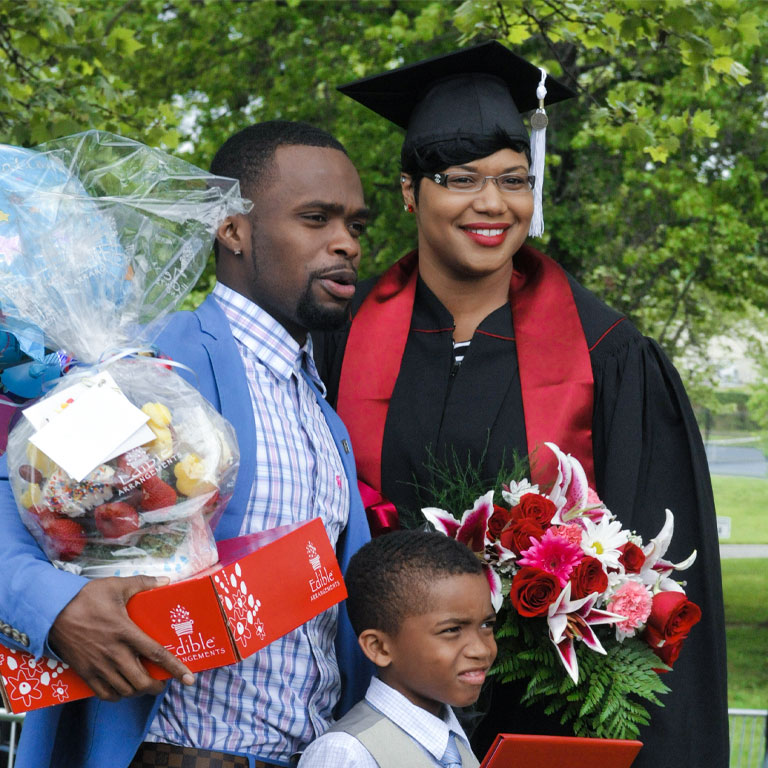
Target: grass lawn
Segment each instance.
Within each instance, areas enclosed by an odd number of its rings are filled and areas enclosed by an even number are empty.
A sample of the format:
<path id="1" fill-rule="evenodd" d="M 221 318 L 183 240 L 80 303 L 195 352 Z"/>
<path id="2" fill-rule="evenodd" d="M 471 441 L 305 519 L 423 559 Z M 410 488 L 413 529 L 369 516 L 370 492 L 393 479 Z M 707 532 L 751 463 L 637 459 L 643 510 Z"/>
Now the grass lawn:
<path id="1" fill-rule="evenodd" d="M 712 480 L 717 515 L 731 517 L 731 536 L 721 543 L 736 544 L 768 544 L 768 479 L 760 478 L 713 475 Z"/>
<path id="2" fill-rule="evenodd" d="M 725 605 L 728 666 L 729 707 L 763 709 L 768 708 L 768 559 L 724 559 L 722 563 L 723 584 Z"/>

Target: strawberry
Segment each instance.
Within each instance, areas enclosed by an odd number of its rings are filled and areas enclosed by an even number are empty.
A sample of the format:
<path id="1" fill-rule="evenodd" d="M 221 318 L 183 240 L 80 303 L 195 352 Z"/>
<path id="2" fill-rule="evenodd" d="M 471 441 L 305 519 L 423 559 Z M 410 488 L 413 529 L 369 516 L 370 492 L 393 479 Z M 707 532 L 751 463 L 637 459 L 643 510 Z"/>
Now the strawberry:
<path id="1" fill-rule="evenodd" d="M 44 531 L 48 524 L 59 517 L 53 510 L 46 506 L 37 506 L 33 505 L 26 510 L 37 522 Z"/>
<path id="2" fill-rule="evenodd" d="M 138 530 L 140 525 L 139 516 L 136 510 L 128 504 L 121 502 L 113 502 L 97 506 L 94 511 L 95 523 L 97 528 L 105 539 L 115 539 Z"/>
<path id="3" fill-rule="evenodd" d="M 83 528 L 74 520 L 67 518 L 56 518 L 47 520 L 44 525 L 44 530 L 55 552 L 56 558 L 69 562 L 79 556 L 85 547 L 86 541 Z"/>
<path id="4" fill-rule="evenodd" d="M 147 480 L 142 484 L 142 496 L 141 507 L 145 510 L 155 510 L 175 505 L 177 498 L 177 494 L 173 487 L 165 482 L 157 476 L 153 476 Z"/>

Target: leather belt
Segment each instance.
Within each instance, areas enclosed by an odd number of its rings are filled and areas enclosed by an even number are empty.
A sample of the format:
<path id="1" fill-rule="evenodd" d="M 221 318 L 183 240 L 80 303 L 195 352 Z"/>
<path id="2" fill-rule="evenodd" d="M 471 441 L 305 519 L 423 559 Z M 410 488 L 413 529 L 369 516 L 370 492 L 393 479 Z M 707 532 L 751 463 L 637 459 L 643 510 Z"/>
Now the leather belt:
<path id="1" fill-rule="evenodd" d="M 250 768 L 248 758 L 242 755 L 181 746 L 159 742 L 143 742 L 140 746 L 128 768 L 151 768 L 158 766 L 165 768 Z M 275 768 L 275 764 L 255 760 L 252 765 L 256 768 Z"/>

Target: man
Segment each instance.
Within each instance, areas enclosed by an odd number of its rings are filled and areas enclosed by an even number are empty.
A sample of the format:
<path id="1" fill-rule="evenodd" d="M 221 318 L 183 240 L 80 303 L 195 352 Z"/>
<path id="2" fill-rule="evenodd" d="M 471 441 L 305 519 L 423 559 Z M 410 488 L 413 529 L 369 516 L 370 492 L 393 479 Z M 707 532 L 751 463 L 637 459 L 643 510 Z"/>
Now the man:
<path id="1" fill-rule="evenodd" d="M 342 321 L 354 292 L 360 252 L 359 239 L 368 218 L 359 177 L 342 146 L 332 136 L 307 124 L 275 121 L 251 126 L 228 140 L 213 159 L 212 173 L 239 179 L 243 195 L 255 202 L 251 213 L 227 218 L 217 232 L 217 287 L 197 311 L 175 314 L 157 342 L 159 349 L 195 372 L 187 376 L 236 428 L 241 456 L 237 487 L 214 533 L 221 539 L 321 515 L 343 567 L 369 535 L 356 487 L 354 464 L 345 427 L 323 399 L 307 330 L 332 328 Z M 341 713 L 363 695 L 369 676 L 343 610 L 329 610 L 240 664 L 194 675 L 129 620 L 124 605 L 134 593 L 162 582 L 144 577 L 87 581 L 50 568 L 21 523 L 8 490 L 0 499 L 0 556 L 18 578 L 4 585 L 0 618 L 21 630 L 15 647 L 54 651 L 90 684 L 99 697 L 29 714 L 25 722 L 16 766 L 122 766 L 175 765 L 289 766 L 292 755 L 329 727 L 337 702 Z M 175 678 L 169 685 L 151 679 L 137 659 L 147 657 L 165 667 Z"/>

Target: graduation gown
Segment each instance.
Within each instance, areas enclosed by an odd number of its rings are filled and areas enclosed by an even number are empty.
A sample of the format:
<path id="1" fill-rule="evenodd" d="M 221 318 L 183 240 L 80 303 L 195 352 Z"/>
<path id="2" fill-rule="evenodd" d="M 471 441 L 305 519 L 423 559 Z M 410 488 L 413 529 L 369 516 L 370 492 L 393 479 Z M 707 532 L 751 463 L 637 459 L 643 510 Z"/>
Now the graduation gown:
<path id="1" fill-rule="evenodd" d="M 651 724 L 640 732 L 644 746 L 632 767 L 695 766 L 728 767 L 728 733 L 724 621 L 716 520 L 707 463 L 700 434 L 679 376 L 659 346 L 567 275 L 579 320 L 570 331 L 574 340 L 585 339 L 593 378 L 591 434 L 595 486 L 600 497 L 626 528 L 633 529 L 646 541 L 661 531 L 667 507 L 675 514 L 675 532 L 666 557 L 675 563 L 697 550 L 696 564 L 677 577 L 687 581 L 686 594 L 702 608 L 703 618 L 693 629 L 672 672 L 665 677 L 672 691 L 661 697 L 664 707 L 650 706 Z M 477 328 L 460 367 L 455 367 L 452 343 L 453 318 L 419 277 L 416 287 L 402 360 L 386 414 L 381 451 L 381 492 L 404 516 L 430 503 L 419 490 L 431 485 L 426 465 L 429 450 L 439 458 L 485 459 L 483 469 L 486 477 L 494 479 L 504 456 L 529 452 L 512 308 L 508 304 L 494 311 Z M 473 751 L 482 756 L 497 732 L 565 733 L 556 718 L 517 704 L 521 690 L 511 685 L 493 687 L 489 712 L 473 735 Z M 316 346 L 320 371 L 327 384 L 329 401 L 336 401 L 349 327 L 327 336 Z M 368 281 L 360 285 L 352 308 L 355 314 L 376 281 Z"/>

